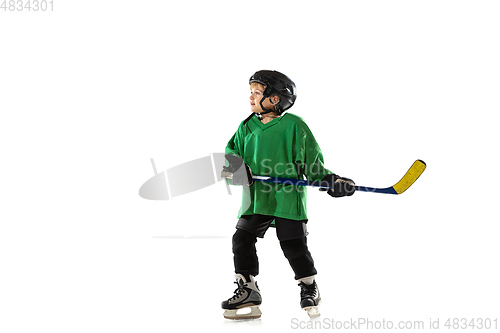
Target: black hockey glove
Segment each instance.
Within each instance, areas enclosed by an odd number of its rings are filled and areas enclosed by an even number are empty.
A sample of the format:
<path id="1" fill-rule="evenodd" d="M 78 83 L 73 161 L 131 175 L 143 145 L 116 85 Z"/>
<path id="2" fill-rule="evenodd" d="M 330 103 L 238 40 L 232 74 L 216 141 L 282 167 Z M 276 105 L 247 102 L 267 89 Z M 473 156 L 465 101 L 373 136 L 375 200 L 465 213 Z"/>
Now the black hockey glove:
<path id="1" fill-rule="evenodd" d="M 250 167 L 244 163 L 241 157 L 229 154 L 224 155 L 229 163 L 229 165 L 223 167 L 222 176 L 224 178 L 228 178 L 232 179 L 232 184 L 235 185 L 252 186 L 254 182 L 252 178 L 253 176 Z"/>
<path id="2" fill-rule="evenodd" d="M 354 183 L 351 179 L 338 176 L 334 174 L 327 174 L 322 180 L 322 182 L 325 182 L 329 187 L 333 187 L 333 189 L 320 188 L 319 191 L 327 191 L 328 194 L 333 197 L 337 197 L 350 196 L 354 194 L 355 190 Z"/>

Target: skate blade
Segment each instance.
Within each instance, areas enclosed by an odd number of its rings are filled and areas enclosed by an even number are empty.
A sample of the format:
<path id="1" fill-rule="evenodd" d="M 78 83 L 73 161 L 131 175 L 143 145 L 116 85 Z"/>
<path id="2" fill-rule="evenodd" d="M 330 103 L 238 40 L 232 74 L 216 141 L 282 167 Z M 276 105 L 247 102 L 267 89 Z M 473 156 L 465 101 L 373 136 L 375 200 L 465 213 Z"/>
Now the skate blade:
<path id="1" fill-rule="evenodd" d="M 315 318 L 320 316 L 319 306 L 314 306 L 310 307 L 307 307 L 303 309 L 306 311 L 310 318 Z"/>
<path id="2" fill-rule="evenodd" d="M 250 306 L 242 308 L 238 309 L 230 310 L 225 310 L 224 313 L 224 318 L 233 320 L 254 319 L 260 318 L 262 313 L 261 312 L 258 306 Z M 251 310 L 247 313 L 238 313 L 238 311 L 242 311 L 246 309 L 250 309 Z"/>

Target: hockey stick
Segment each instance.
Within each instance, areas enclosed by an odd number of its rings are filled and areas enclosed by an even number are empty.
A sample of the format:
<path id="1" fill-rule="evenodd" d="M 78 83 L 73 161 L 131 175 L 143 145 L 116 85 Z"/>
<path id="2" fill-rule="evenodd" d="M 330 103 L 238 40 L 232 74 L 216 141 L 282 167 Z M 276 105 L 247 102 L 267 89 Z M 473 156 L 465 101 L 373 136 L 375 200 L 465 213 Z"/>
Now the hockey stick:
<path id="1" fill-rule="evenodd" d="M 421 160 L 416 160 L 400 181 L 391 187 L 383 188 L 376 188 L 361 186 L 355 186 L 356 191 L 390 194 L 401 194 L 407 190 L 419 177 L 423 173 L 426 168 L 425 162 Z M 257 181 L 289 185 L 306 186 L 310 186 L 322 188 L 330 188 L 320 181 L 311 181 L 296 179 L 292 179 L 276 177 L 256 176 L 254 175 L 252 180 Z"/>

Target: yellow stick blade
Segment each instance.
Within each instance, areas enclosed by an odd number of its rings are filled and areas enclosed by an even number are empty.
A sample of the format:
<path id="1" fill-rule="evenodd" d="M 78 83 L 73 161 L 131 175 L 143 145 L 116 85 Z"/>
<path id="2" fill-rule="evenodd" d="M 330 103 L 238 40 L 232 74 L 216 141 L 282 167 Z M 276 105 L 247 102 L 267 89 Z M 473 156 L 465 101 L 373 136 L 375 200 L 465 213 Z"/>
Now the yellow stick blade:
<path id="1" fill-rule="evenodd" d="M 394 190 L 399 194 L 404 192 L 416 181 L 426 168 L 426 163 L 421 160 L 416 160 L 407 172 L 399 182 L 393 186 Z"/>

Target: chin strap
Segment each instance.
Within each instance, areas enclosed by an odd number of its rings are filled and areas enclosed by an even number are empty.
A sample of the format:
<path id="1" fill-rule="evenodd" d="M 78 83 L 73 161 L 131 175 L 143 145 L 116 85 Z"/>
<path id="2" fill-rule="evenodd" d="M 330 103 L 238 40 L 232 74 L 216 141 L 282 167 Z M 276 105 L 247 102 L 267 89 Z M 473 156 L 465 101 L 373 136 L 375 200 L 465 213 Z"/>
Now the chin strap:
<path id="1" fill-rule="evenodd" d="M 262 115 L 267 114 L 274 111 L 275 110 L 267 110 L 267 111 L 259 113 L 256 113 L 256 115 L 260 118 L 262 118 Z"/>
<path id="2" fill-rule="evenodd" d="M 276 110 L 270 109 L 265 109 L 262 103 L 264 99 L 263 98 L 260 102 L 260 107 L 261 105 L 262 110 L 264 110 L 264 112 L 258 113 L 253 113 L 247 118 L 245 120 L 243 124 L 245 125 L 254 115 L 258 115 L 257 116 L 260 120 L 262 117 L 262 115 L 267 114 L 271 112 L 276 112 Z M 271 101 L 271 105 L 272 103 L 271 98 L 268 99 Z"/>
<path id="3" fill-rule="evenodd" d="M 264 99 L 265 100 L 264 98 L 260 100 L 260 105 L 262 109 L 263 110 L 266 112 L 257 113 L 257 114 L 259 117 L 265 114 L 276 111 L 272 109 L 268 109 L 264 108 L 263 103 Z M 272 102 L 271 98 L 269 96 L 269 101 L 270 101 L 273 106 L 274 104 Z"/>
<path id="4" fill-rule="evenodd" d="M 257 113 L 253 113 L 248 116 L 245 120 L 243 124 L 244 126 L 254 115 L 256 116 L 260 119 L 261 119 L 263 114 L 266 114 L 273 111 L 265 111 L 267 112 Z"/>

